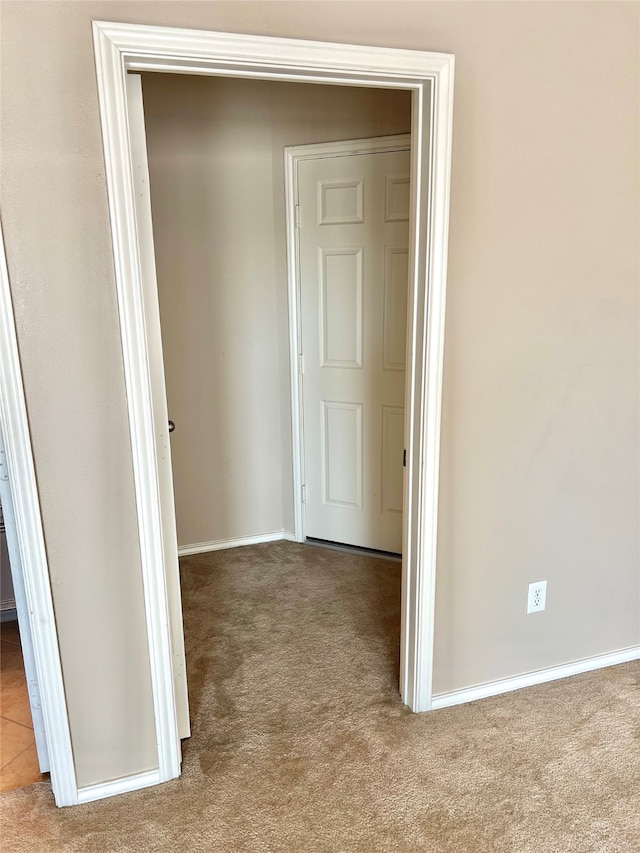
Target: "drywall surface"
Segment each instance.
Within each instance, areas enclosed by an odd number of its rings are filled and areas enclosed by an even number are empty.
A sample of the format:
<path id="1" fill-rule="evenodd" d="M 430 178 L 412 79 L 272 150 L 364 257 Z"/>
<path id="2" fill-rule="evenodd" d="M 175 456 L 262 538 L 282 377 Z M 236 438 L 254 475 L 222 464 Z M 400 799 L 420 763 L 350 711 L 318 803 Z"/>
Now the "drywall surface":
<path id="1" fill-rule="evenodd" d="M 156 761 L 131 466 L 90 26 L 92 18 L 454 52 L 457 63 L 436 617 L 435 691 L 444 691 L 639 644 L 639 428 L 638 5 L 634 3 L 198 2 L 3 3 L 1 9 L 2 214 L 78 774 L 83 785 L 146 769 Z M 526 584 L 548 579 L 547 611 L 526 617 Z"/>
<path id="2" fill-rule="evenodd" d="M 639 125 L 638 6 L 619 4 L 480 4 L 467 8 L 464 27 L 435 15 L 433 24 L 446 27 L 446 43 L 457 55 L 451 226 L 442 432 L 434 690 L 444 692 L 640 644 L 639 224 Z M 548 580 L 546 611 L 527 616 L 527 586 L 536 580 Z"/>
<path id="3" fill-rule="evenodd" d="M 142 76 L 166 380 L 170 416 L 178 425 L 171 438 L 178 536 L 181 547 L 293 529 L 293 482 L 283 163 L 284 146 L 410 132 L 410 93 L 406 92 L 150 73 Z"/>

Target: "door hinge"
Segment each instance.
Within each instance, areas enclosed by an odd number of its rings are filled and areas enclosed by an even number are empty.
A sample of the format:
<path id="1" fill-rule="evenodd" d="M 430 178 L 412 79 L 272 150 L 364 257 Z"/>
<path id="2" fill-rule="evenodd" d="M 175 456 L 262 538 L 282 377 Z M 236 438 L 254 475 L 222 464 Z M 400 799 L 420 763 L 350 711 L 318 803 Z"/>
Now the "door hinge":
<path id="1" fill-rule="evenodd" d="M 301 489 L 302 495 L 302 503 L 306 503 L 306 485 L 302 485 Z"/>
<path id="2" fill-rule="evenodd" d="M 407 468 L 406 467 L 406 449 L 404 449 L 403 452 L 403 467 Z"/>
<path id="3" fill-rule="evenodd" d="M 299 229 L 300 227 L 300 208 L 299 204 L 295 204 L 295 228 Z"/>
<path id="4" fill-rule="evenodd" d="M 299 374 L 302 375 L 304 374 L 304 357 L 302 353 L 299 353 Z"/>

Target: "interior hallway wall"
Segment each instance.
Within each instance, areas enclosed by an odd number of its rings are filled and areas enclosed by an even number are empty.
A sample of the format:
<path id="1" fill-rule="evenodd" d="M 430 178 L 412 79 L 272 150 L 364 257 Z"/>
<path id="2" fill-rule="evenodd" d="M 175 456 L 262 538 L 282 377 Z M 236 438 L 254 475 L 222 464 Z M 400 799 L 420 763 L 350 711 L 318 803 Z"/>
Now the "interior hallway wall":
<path id="1" fill-rule="evenodd" d="M 185 546 L 293 529 L 293 489 L 284 184 L 284 146 L 410 132 L 411 94 L 406 91 L 300 84 L 150 73 L 142 75 L 157 269 L 169 411 L 177 426 L 171 440 L 179 544 Z"/>

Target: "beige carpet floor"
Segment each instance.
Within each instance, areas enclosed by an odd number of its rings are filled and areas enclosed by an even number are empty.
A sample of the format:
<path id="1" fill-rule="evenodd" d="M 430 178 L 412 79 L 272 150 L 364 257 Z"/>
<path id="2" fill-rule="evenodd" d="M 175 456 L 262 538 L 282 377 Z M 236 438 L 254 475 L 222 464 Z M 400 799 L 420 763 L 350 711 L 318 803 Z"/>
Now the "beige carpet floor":
<path id="1" fill-rule="evenodd" d="M 291 543 L 276 543 L 187 558 L 182 562 L 186 637 L 193 735 L 184 748 L 183 778 L 159 787 L 71 809 L 56 810 L 47 782 L 2 796 L 2 853 L 6 853 L 191 851 L 307 851 L 333 853 L 389 851 L 475 853 L 638 853 L 640 849 L 640 668 L 633 663 L 426 715 L 413 715 L 401 705 L 397 690 L 400 564 Z"/>

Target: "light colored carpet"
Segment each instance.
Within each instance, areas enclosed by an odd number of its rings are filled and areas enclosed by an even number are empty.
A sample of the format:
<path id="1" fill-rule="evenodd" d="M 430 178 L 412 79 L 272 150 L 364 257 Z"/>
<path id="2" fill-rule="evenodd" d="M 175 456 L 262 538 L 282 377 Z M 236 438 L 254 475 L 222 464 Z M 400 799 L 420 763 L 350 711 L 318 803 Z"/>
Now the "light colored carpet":
<path id="1" fill-rule="evenodd" d="M 397 692 L 400 571 L 398 563 L 288 543 L 278 543 L 192 557 L 182 561 L 186 636 L 193 734 L 184 749 L 183 778 L 156 788 L 71 809 L 56 810 L 46 782 L 3 796 L 2 853 L 77 851 L 84 853 L 238 851 L 307 851 L 333 853 L 389 851 L 472 853 L 635 853 L 640 852 L 640 674 L 638 664 L 629 664 L 426 715 L 413 715 L 402 706 Z"/>

